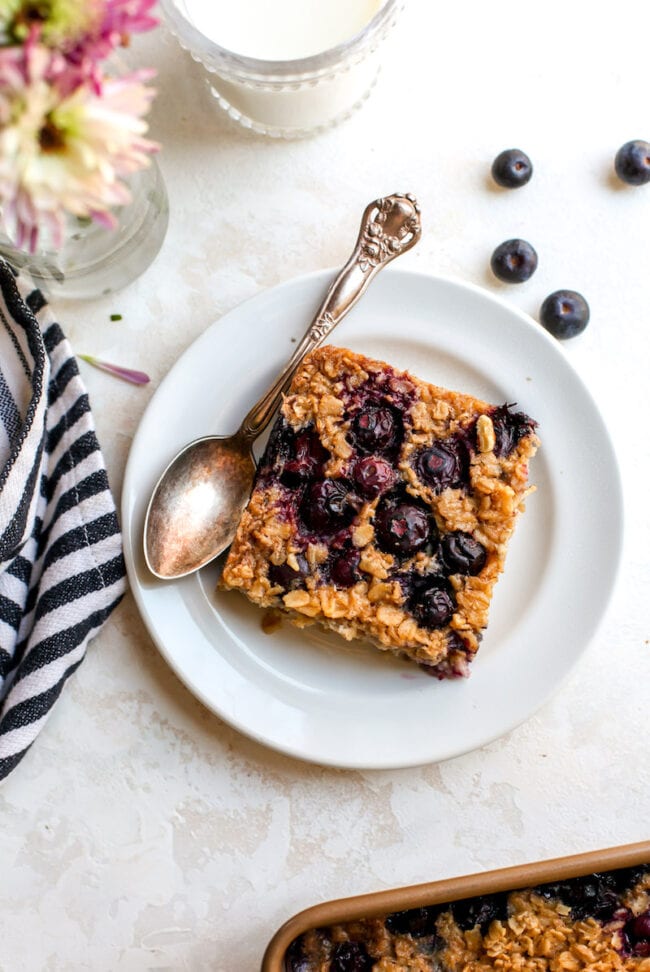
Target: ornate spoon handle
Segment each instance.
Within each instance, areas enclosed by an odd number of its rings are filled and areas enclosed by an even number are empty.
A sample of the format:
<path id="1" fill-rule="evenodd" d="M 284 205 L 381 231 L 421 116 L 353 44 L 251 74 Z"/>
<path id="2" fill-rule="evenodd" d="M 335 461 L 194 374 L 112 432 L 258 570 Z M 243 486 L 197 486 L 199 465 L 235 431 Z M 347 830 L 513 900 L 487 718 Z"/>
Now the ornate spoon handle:
<path id="1" fill-rule="evenodd" d="M 350 258 L 334 281 L 313 321 L 294 353 L 273 385 L 251 409 L 243 421 L 238 434 L 251 441 L 259 436 L 272 417 L 293 377 L 306 355 L 318 347 L 338 324 L 364 293 L 373 277 L 392 260 L 415 245 L 421 235 L 420 210 L 412 194 L 395 194 L 371 202 L 364 211 L 356 246 Z"/>

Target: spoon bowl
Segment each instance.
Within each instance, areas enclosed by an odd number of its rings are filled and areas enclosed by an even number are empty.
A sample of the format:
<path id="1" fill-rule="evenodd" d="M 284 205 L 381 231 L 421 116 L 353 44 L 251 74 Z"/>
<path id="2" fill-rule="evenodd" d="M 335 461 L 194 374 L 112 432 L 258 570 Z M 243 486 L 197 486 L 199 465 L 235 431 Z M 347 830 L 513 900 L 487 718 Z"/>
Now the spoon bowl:
<path id="1" fill-rule="evenodd" d="M 207 436 L 190 443 L 175 457 L 163 473 L 154 491 L 156 502 L 151 504 L 145 527 L 145 548 L 149 569 L 160 578 L 182 577 L 205 565 L 226 548 L 231 541 L 251 490 L 256 468 L 248 439 L 236 435 L 232 437 Z"/>
<path id="2" fill-rule="evenodd" d="M 162 474 L 150 499 L 144 525 L 144 552 L 148 569 L 159 579 L 180 578 L 199 569 L 221 554 L 231 543 L 252 488 L 256 468 L 252 453 L 252 444 L 269 423 L 293 377 L 307 354 L 319 346 L 360 298 L 373 277 L 386 265 L 417 242 L 421 235 L 420 212 L 415 198 L 409 194 L 395 194 L 371 202 L 364 211 L 355 249 L 328 291 L 318 313 L 289 361 L 272 386 L 247 414 L 237 432 L 230 436 L 207 436 L 190 443 L 179 452 Z"/>

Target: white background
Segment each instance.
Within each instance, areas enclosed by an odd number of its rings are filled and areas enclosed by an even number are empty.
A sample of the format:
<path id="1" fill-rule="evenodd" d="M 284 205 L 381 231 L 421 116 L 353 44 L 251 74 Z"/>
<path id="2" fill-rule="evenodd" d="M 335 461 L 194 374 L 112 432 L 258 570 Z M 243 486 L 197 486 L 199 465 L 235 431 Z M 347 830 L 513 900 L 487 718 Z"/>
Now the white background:
<path id="1" fill-rule="evenodd" d="M 131 387 L 82 365 L 114 489 L 118 496 L 130 442 L 150 395 L 179 355 L 213 320 L 251 294 L 297 274 L 340 263 L 347 255 L 363 204 L 395 189 L 417 193 L 424 215 L 426 235 L 402 265 L 468 280 L 500 293 L 534 316 L 547 293 L 564 286 L 584 292 L 593 311 L 586 334 L 566 344 L 566 354 L 596 397 L 617 446 L 624 483 L 628 535 L 620 581 L 605 622 L 569 680 L 550 703 L 516 731 L 482 750 L 444 764 L 410 770 L 365 773 L 324 770 L 277 755 L 239 735 L 201 707 L 165 667 L 128 597 L 93 644 L 33 749 L 0 790 L 1 970 L 203 970 L 255 972 L 270 934 L 293 912 L 320 900 L 649 838 L 648 691 L 650 676 L 648 469 L 649 269 L 650 188 L 628 189 L 612 180 L 613 155 L 628 138 L 650 138 L 644 4 L 558 3 L 498 7 L 478 0 L 453 5 L 410 0 L 373 98 L 347 124 L 312 140 L 294 143 L 264 141 L 238 129 L 222 116 L 204 88 L 203 72 L 163 30 L 134 42 L 130 58 L 157 67 L 159 95 L 151 118 L 151 134 L 164 144 L 161 160 L 172 207 L 168 238 L 155 264 L 130 289 L 105 300 L 55 308 L 76 350 L 146 370 L 154 380 L 145 388 Z M 530 239 L 540 254 L 539 270 L 527 284 L 509 288 L 495 282 L 487 269 L 493 246 L 512 235 Z M 488 182 L 489 166 L 498 151 L 515 145 L 529 152 L 536 169 L 530 185 L 515 192 L 496 191 Z"/>

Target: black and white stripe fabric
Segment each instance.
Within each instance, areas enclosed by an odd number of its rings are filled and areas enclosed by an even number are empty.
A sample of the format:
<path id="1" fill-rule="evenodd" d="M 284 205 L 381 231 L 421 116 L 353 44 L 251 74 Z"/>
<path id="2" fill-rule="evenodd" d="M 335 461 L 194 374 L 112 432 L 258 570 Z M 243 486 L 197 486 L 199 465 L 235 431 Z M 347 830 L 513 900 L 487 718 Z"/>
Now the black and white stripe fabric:
<path id="1" fill-rule="evenodd" d="M 96 634 L 125 592 L 125 574 L 119 526 L 85 391 L 70 347 L 41 293 L 17 278 L 7 264 L 0 259 L 0 780 L 16 766 L 43 726 L 68 677 L 82 662 L 88 641 Z"/>

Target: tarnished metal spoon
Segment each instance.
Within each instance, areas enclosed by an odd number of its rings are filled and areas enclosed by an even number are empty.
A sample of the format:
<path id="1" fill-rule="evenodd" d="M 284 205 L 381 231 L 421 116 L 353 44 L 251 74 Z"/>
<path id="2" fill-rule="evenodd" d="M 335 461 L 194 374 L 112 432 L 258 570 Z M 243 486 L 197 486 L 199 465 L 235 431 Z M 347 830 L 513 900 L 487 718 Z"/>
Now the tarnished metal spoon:
<path id="1" fill-rule="evenodd" d="M 412 247 L 421 236 L 420 212 L 415 198 L 409 194 L 395 194 L 371 202 L 365 209 L 355 249 L 329 290 L 317 314 L 298 347 L 273 385 L 248 413 L 237 432 L 229 436 L 208 436 L 192 441 L 173 460 L 161 475 L 150 500 L 144 525 L 144 548 L 146 563 L 153 574 L 162 579 L 178 578 L 194 572 L 220 555 L 232 541 L 242 512 L 249 498 L 256 469 L 252 451 L 253 442 L 269 423 L 295 373 L 306 355 L 320 345 L 362 295 L 373 277 L 392 260 Z"/>

